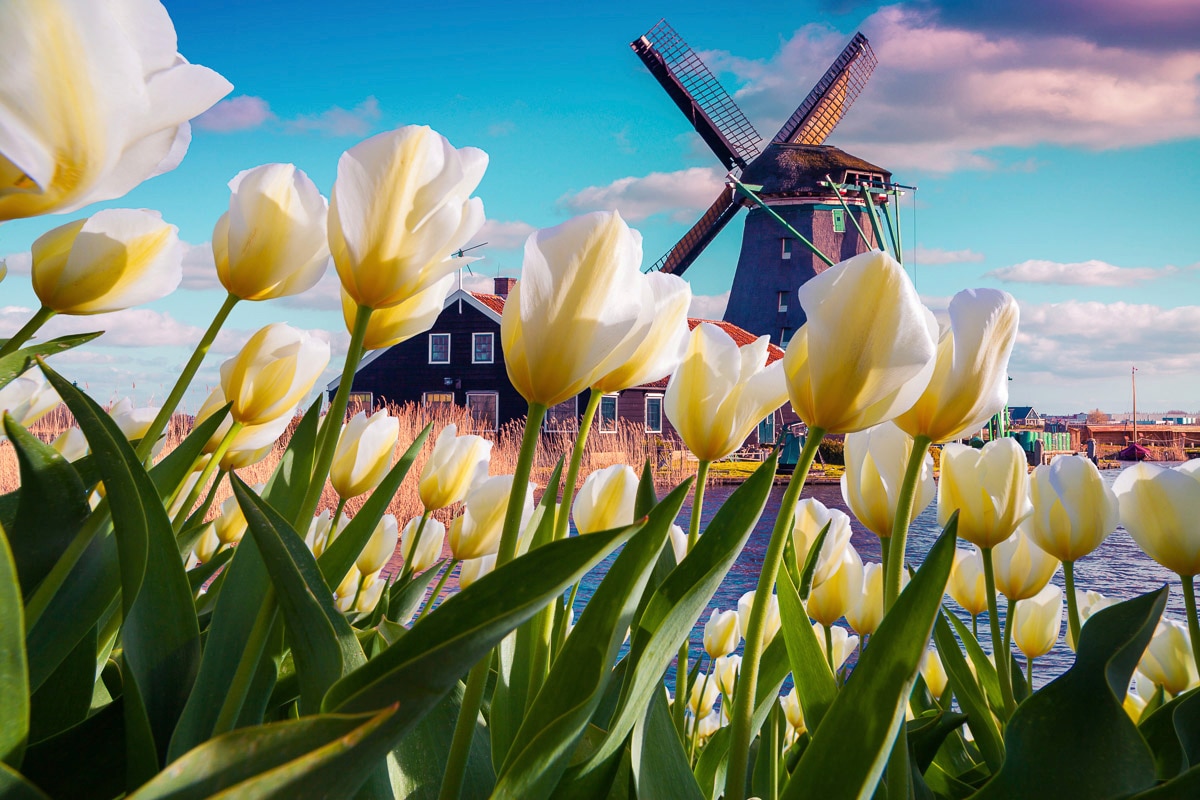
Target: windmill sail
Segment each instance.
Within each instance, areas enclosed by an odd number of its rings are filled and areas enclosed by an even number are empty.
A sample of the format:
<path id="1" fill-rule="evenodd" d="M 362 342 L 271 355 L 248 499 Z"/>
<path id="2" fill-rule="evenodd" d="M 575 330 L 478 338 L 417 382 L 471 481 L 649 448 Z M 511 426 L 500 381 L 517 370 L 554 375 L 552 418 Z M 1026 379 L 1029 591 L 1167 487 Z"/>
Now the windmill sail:
<path id="1" fill-rule="evenodd" d="M 759 154 L 758 144 L 762 138 L 700 58 L 665 20 L 661 21 L 644 35 L 631 43 L 631 47 L 689 120 L 695 129 L 728 169 L 743 168 Z"/>
<path id="2" fill-rule="evenodd" d="M 822 144 L 858 96 L 877 64 L 877 60 L 866 37 L 861 33 L 857 33 L 773 139 L 774 143 L 782 144 L 786 143 L 814 145 Z"/>
<path id="3" fill-rule="evenodd" d="M 728 186 L 719 196 L 701 218 L 673 248 L 653 265 L 650 269 L 677 275 L 681 275 L 696 259 L 704 249 L 736 214 L 741 206 L 741 201 L 736 195 L 733 186 Z"/>

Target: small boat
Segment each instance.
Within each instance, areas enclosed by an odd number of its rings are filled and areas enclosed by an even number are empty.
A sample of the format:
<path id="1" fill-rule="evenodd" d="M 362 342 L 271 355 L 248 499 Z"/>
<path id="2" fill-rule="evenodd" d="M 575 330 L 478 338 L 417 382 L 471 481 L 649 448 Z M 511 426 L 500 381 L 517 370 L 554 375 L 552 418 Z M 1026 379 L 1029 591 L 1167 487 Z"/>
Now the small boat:
<path id="1" fill-rule="evenodd" d="M 1121 461 L 1137 461 L 1154 460 L 1150 450 L 1145 447 L 1135 443 L 1132 443 L 1127 446 L 1115 454 L 1114 459 Z"/>

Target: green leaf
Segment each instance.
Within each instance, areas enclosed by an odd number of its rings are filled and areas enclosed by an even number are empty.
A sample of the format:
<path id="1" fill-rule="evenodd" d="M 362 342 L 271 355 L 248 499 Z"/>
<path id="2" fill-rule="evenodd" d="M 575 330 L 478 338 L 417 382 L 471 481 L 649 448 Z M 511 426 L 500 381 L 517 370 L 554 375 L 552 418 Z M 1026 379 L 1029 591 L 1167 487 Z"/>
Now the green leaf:
<path id="1" fill-rule="evenodd" d="M 395 711 L 391 707 L 381 712 L 355 715 L 312 715 L 297 720 L 268 724 L 234 731 L 215 738 L 190 751 L 131 796 L 131 800 L 199 800 L 213 796 L 270 797 L 263 789 L 281 790 L 281 786 L 294 786 L 295 794 L 281 794 L 277 796 L 310 797 L 315 790 L 327 791 L 329 796 L 350 797 L 367 774 L 344 773 L 340 787 L 332 787 L 315 772 L 326 766 L 331 758 L 351 748 L 386 722 Z"/>
<path id="2" fill-rule="evenodd" d="M 798 697 L 802 708 L 806 727 L 812 733 L 817 732 L 823 718 L 837 696 L 836 680 L 829 666 L 822 644 L 818 640 L 796 587 L 786 570 L 781 570 L 777 580 L 781 626 Z"/>
<path id="3" fill-rule="evenodd" d="M 350 625 L 336 607 L 314 558 L 302 539 L 280 515 L 260 498 L 236 475 L 231 475 L 233 490 L 269 572 L 284 618 L 300 684 L 300 714 L 316 713 L 326 691 L 341 677 L 365 663 L 366 659 Z"/>
<path id="4" fill-rule="evenodd" d="M 1194 689 L 1179 695 L 1168 702 L 1162 703 L 1163 691 L 1161 686 L 1156 689 L 1155 696 L 1161 705 L 1148 713 L 1144 711 L 1138 725 L 1139 731 L 1153 752 L 1156 763 L 1156 774 L 1159 780 L 1169 780 L 1184 772 L 1191 766 L 1200 763 L 1200 755 L 1196 751 L 1200 709 L 1200 690 Z"/>
<path id="5" fill-rule="evenodd" d="M 19 500 L 14 521 L 6 530 L 19 578 L 22 595 L 29 597 L 66 550 L 91 512 L 83 482 L 72 466 L 51 446 L 43 443 L 19 425 L 6 411 L 3 416 L 4 428 L 15 450 L 20 472 Z"/>
<path id="6" fill-rule="evenodd" d="M 49 678 L 29 699 L 30 707 L 30 741 L 37 742 L 79 723 L 86 718 L 91 708 L 97 676 L 98 629 L 95 625 L 80 641 Z"/>
<path id="7" fill-rule="evenodd" d="M 392 776 L 392 787 L 395 797 L 410 800 L 433 800 L 438 797 L 439 790 L 445 771 L 445 754 L 449 753 L 464 687 L 459 682 L 400 742 L 392 753 L 395 769 Z M 489 796 L 494 786 L 495 776 L 492 766 L 487 728 L 477 723 L 472 739 L 461 796 L 468 798 Z"/>
<path id="8" fill-rule="evenodd" d="M 118 698 L 80 723 L 45 740 L 31 745 L 26 754 L 22 769 L 27 777 L 52 797 L 76 800 L 107 800 L 123 793 L 126 782 L 126 767 L 123 699 Z"/>
<path id="9" fill-rule="evenodd" d="M 799 598 L 806 603 L 810 595 L 817 565 L 820 559 L 820 553 L 833 520 L 825 524 L 815 540 L 807 555 L 801 571 L 801 584 L 797 587 Z"/>
<path id="10" fill-rule="evenodd" d="M 634 727 L 631 740 L 632 770 L 639 798 L 676 798 L 680 800 L 703 800 L 704 796 L 697 783 L 673 722 L 664 693 L 658 692 L 651 700 L 644 716 Z"/>
<path id="11" fill-rule="evenodd" d="M 0 798 L 7 800 L 50 800 L 47 796 L 18 772 L 4 763 L 0 761 Z"/>
<path id="12" fill-rule="evenodd" d="M 621 699 L 606 740 L 581 771 L 586 772 L 596 768 L 621 749 L 634 724 L 642 717 L 652 696 L 659 688 L 663 673 L 678 651 L 740 553 L 761 515 L 773 484 L 776 462 L 773 455 L 726 500 L 692 550 L 655 591 L 631 634 L 630 668 L 626 676 Z"/>
<path id="13" fill-rule="evenodd" d="M 325 398 L 319 393 L 296 428 L 280 461 L 262 493 L 263 499 L 274 508 L 289 511 L 298 509 L 311 481 L 318 439 L 318 429 L 321 420 L 320 413 Z M 294 526 L 307 529 L 307 520 L 292 519 Z"/>
<path id="14" fill-rule="evenodd" d="M 227 548 L 220 551 L 207 562 L 199 565 L 187 572 L 189 584 L 194 594 L 199 591 L 208 580 L 227 564 L 235 552 L 235 548 Z"/>
<path id="15" fill-rule="evenodd" d="M 424 444 L 432 427 L 432 423 L 426 426 L 384 478 L 346 527 L 325 550 L 317 561 L 331 592 L 336 589 L 350 569 L 367 543 Z M 277 508 L 285 508 L 269 500 Z"/>
<path id="16" fill-rule="evenodd" d="M 395 622 L 406 623 L 416 613 L 430 586 L 437 577 L 442 567 L 448 563 L 442 559 L 420 575 L 413 575 L 403 583 L 394 583 L 388 590 L 388 606 L 387 619 Z"/>
<path id="17" fill-rule="evenodd" d="M 978 747 L 990 770 L 994 773 L 1000 769 L 1005 757 L 1001 735 L 985 694 L 978 684 L 946 619 L 954 619 L 952 613 L 944 612 L 935 623 L 934 635 L 939 657 L 949 679 L 949 685 L 963 712 L 968 715 L 968 725 Z"/>
<path id="18" fill-rule="evenodd" d="M 967 719 L 966 715 L 948 711 L 938 711 L 908 722 L 907 738 L 908 744 L 918 771 L 922 773 L 929 767 L 945 739 L 952 733 L 961 728 Z"/>
<path id="19" fill-rule="evenodd" d="M 994 665 L 968 627 L 953 612 L 947 611 L 945 615 L 963 644 L 972 665 L 976 683 L 983 689 L 992 711 L 1002 717 L 1006 715 L 997 671 Z"/>
<path id="20" fill-rule="evenodd" d="M 0 527 L 0 699 L 0 762 L 16 768 L 21 765 L 30 726 L 30 712 L 28 678 L 25 647 L 24 608 L 19 586 L 15 561 L 4 530 Z"/>
<path id="21" fill-rule="evenodd" d="M 609 569 L 554 662 L 549 675 L 526 714 L 499 775 L 494 796 L 517 798 L 547 797 L 560 778 L 575 747 L 602 698 L 641 594 L 669 535 L 669 527 L 680 510 L 690 485 L 684 483 L 653 509 L 641 530 L 631 539 Z"/>
<path id="22" fill-rule="evenodd" d="M 6 356 L 0 358 L 0 387 L 4 386 L 30 368 L 38 357 L 47 357 L 79 346 L 100 336 L 103 332 L 88 333 L 68 335 L 29 345 Z"/>
<path id="23" fill-rule="evenodd" d="M 1121 705 L 1130 679 L 1152 635 L 1167 600 L 1168 588 L 1164 588 L 1105 609 L 1091 617 L 1081 633 L 1074 665 L 1016 709 L 1005 734 L 1007 757 L 1000 771 L 977 796 L 981 799 L 1006 797 L 1123 798 L 1155 786 L 1154 756 Z"/>
<path id="24" fill-rule="evenodd" d="M 915 575 L 883 620 L 859 660 L 852 677 L 841 690 L 801 758 L 781 797 L 785 798 L 824 797 L 867 797 L 874 791 L 905 717 L 905 708 L 941 602 L 953 559 L 957 522 L 953 517 Z"/>
<path id="25" fill-rule="evenodd" d="M 640 518 L 649 514 L 658 502 L 650 460 L 648 458 L 645 463 L 640 477 L 635 499 L 635 518 Z"/>
<path id="26" fill-rule="evenodd" d="M 1186 800 L 1200 796 L 1200 765 L 1189 769 L 1178 777 L 1156 787 L 1132 796 L 1129 800 Z"/>

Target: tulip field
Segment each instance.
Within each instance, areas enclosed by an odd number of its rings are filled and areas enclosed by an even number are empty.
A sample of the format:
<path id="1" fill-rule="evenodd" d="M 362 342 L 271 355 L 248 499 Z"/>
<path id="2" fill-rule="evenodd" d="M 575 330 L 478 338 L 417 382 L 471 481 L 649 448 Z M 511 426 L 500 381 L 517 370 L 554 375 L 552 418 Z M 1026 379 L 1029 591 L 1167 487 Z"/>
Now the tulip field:
<path id="1" fill-rule="evenodd" d="M 125 309 L 164 297 L 183 280 L 179 231 L 153 211 L 87 207 L 117 198 L 186 157 L 189 121 L 231 90 L 225 78 L 178 55 L 173 23 L 158 0 L 14 0 L 0 7 L 7 47 L 0 57 L 0 219 L 42 219 L 28 278 L 41 306 L 0 344 L 0 393 L 5 455 L 0 511 L 0 798 L 34 798 L 722 798 L 1164 798 L 1200 796 L 1200 630 L 1192 581 L 1200 569 L 1200 460 L 1172 468 L 1140 463 L 1108 481 L 1089 460 L 1068 454 L 1030 471 L 1015 439 L 963 444 L 1008 403 L 1007 370 L 1020 322 L 1015 298 L 997 289 L 962 289 L 941 320 L 925 307 L 895 253 L 871 250 L 832 266 L 796 289 L 808 321 L 769 365 L 766 336 L 741 347 L 718 325 L 687 326 L 692 287 L 677 275 L 645 271 L 641 237 L 616 211 L 585 214 L 531 234 L 501 321 L 507 377 L 529 404 L 525 422 L 493 441 L 467 431 L 466 416 L 425 419 L 394 407 L 347 412 L 354 374 L 364 355 L 427 332 L 456 282 L 463 249 L 486 221 L 478 189 L 489 156 L 415 124 L 369 137 L 342 153 L 328 200 L 296 165 L 267 163 L 230 177 L 228 210 L 214 221 L 215 278 L 227 293 L 161 406 L 101 405 L 73 382 L 67 351 L 88 347 L 103 331 L 48 339 L 38 333 L 49 319 Z M 255 331 L 227 361 L 188 430 L 171 423 L 233 307 L 310 292 L 333 261 L 350 345 L 328 404 L 316 383 L 332 359 L 327 341 L 278 321 Z M 667 378 L 662 407 L 696 465 L 656 475 L 633 433 L 616 438 L 625 464 L 587 447 L 600 396 Z M 709 470 L 786 402 L 804 422 L 805 440 L 795 472 L 776 489 L 777 451 L 732 491 L 710 491 Z M 1174 579 L 1138 595 L 1103 581 L 1097 551 L 1118 526 Z M 843 510 L 821 502 L 804 483 L 824 436 L 844 436 Z M 591 389 L 575 438 L 540 435 L 548 408 Z M 1074 659 L 1049 680 L 1038 666 L 1065 639 Z M 851 516 L 871 535 L 873 561 L 853 546 Z M 748 588 L 727 602 L 713 601 L 731 572 Z M 937 521 L 918 549 L 908 537 L 920 514 Z M 1182 593 L 1182 614 L 1163 615 L 1172 593 Z M 49 431 L 47 414 L 75 424 Z"/>

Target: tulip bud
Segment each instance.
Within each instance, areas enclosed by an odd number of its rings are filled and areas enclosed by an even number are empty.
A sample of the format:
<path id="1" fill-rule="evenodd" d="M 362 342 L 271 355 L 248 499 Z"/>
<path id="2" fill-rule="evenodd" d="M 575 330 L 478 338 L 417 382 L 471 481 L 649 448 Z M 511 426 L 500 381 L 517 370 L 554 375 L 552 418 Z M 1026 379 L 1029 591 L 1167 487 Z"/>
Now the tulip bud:
<path id="1" fill-rule="evenodd" d="M 244 535 L 248 526 L 247 521 L 235 496 L 229 496 L 221 505 L 221 512 L 214 522 L 215 532 L 222 545 L 233 545 L 238 543 Z"/>
<path id="2" fill-rule="evenodd" d="M 360 411 L 343 426 L 335 451 L 330 471 L 330 480 L 334 489 L 342 499 L 356 497 L 374 489 L 392 466 L 394 453 L 399 434 L 399 420 L 389 415 L 386 410 L 380 410 L 368 418 L 364 411 Z"/>
<path id="3" fill-rule="evenodd" d="M 420 525 L 421 517 L 415 517 L 404 526 L 401 536 L 401 551 L 405 558 L 409 559 L 407 566 L 414 573 L 422 572 L 431 567 L 440 558 L 445 538 L 446 528 L 439 520 L 430 517 L 426 522 L 414 550 L 413 538 Z"/>
<path id="4" fill-rule="evenodd" d="M 1140 696 L 1132 687 L 1126 694 L 1123 703 L 1123 708 L 1132 721 L 1136 724 L 1140 722 L 1142 714 L 1146 707 L 1147 701 Z"/>
<path id="5" fill-rule="evenodd" d="M 492 554 L 479 558 L 462 561 L 459 578 L 459 589 L 465 589 L 481 578 L 494 570 L 496 561 L 496 555 Z"/>
<path id="6" fill-rule="evenodd" d="M 578 534 L 585 534 L 630 525 L 634 520 L 634 509 L 639 481 L 637 475 L 631 467 L 621 464 L 593 471 L 587 478 L 576 496 L 573 507 L 573 515 Z"/>
<path id="7" fill-rule="evenodd" d="M 692 297 L 691 286 L 679 276 L 660 272 L 652 272 L 645 275 L 653 308 L 648 328 L 638 336 L 640 340 L 634 353 L 609 373 L 600 377 L 593 385 L 593 390 L 603 394 L 613 394 L 634 386 L 638 386 L 657 381 L 673 373 L 682 361 L 689 337 L 688 312 Z"/>
<path id="8" fill-rule="evenodd" d="M 328 363 L 330 355 L 329 345 L 308 333 L 282 323 L 274 323 L 261 329 L 250 338 L 238 354 L 221 365 L 221 388 L 225 397 L 232 401 L 231 416 L 244 425 L 260 425 L 291 413 L 311 388 Z"/>
<path id="9" fill-rule="evenodd" d="M 381 578 L 376 574 L 362 589 L 354 606 L 354 610 L 360 613 L 369 613 L 373 611 L 377 605 L 387 585 L 387 581 Z"/>
<path id="10" fill-rule="evenodd" d="M 706 742 L 722 725 L 722 714 L 714 711 L 698 719 L 690 715 L 687 720 L 687 734 L 690 738 L 694 734 L 698 743 Z"/>
<path id="11" fill-rule="evenodd" d="M 841 479 L 842 496 L 854 515 L 869 530 L 881 538 L 891 537 L 900 492 L 914 440 L 890 422 L 866 430 L 847 434 L 844 447 L 845 471 Z M 933 475 L 932 455 L 926 455 L 918 480 L 909 521 L 916 518 L 934 499 L 936 491 Z"/>
<path id="12" fill-rule="evenodd" d="M 175 226 L 164 223 L 157 212 L 126 209 L 107 209 L 96 213 L 91 218 L 70 223 L 51 230 L 37 239 L 32 246 L 32 281 L 34 290 L 43 306 L 60 314 L 83 315 L 111 312 L 150 302 L 170 294 L 181 283 L 183 250 Z"/>
<path id="13" fill-rule="evenodd" d="M 844 612 L 847 622 L 854 631 L 861 635 L 869 635 L 874 633 L 883 615 L 883 578 L 882 565 L 877 563 L 864 563 L 862 567 L 862 590 L 856 597 L 852 597 Z"/>
<path id="14" fill-rule="evenodd" d="M 947 591 L 956 602 L 974 617 L 986 611 L 988 605 L 982 554 L 976 546 L 970 550 L 955 550 L 953 565 L 947 587 Z"/>
<path id="15" fill-rule="evenodd" d="M 1093 463 L 1086 458 L 1059 455 L 1050 464 L 1037 467 L 1031 477 L 1032 514 L 1028 531 L 1034 542 L 1043 550 L 1062 561 L 1076 561 L 1096 549 L 1119 524 L 1119 504 L 1113 489 L 1108 486 Z"/>
<path id="16" fill-rule="evenodd" d="M 791 728 L 798 733 L 802 733 L 806 730 L 806 726 L 800 701 L 795 687 L 793 687 L 788 694 L 780 697 L 780 703 L 788 723 Z"/>
<path id="17" fill-rule="evenodd" d="M 342 286 L 356 304 L 374 309 L 400 304 L 465 265 L 465 260 L 449 257 L 473 237 L 485 221 L 482 201 L 469 197 L 482 178 L 488 162 L 487 154 L 475 148 L 455 149 L 444 137 L 425 126 L 409 126 L 370 137 L 341 155 L 330 201 L 328 223 L 329 246 Z"/>
<path id="18" fill-rule="evenodd" d="M 795 522 L 792 535 L 794 547 L 799 567 L 803 567 L 814 544 L 822 529 L 828 524 L 829 529 L 817 559 L 812 585 L 816 587 L 830 578 L 841 563 L 842 552 L 848 547 L 851 535 L 850 517 L 839 509 L 830 509 L 814 498 L 805 498 L 796 503 Z"/>
<path id="19" fill-rule="evenodd" d="M 669 531 L 670 542 L 675 560 L 676 564 L 682 563 L 688 552 L 688 533 L 680 526 L 676 524 L 671 524 Z"/>
<path id="20" fill-rule="evenodd" d="M 454 558 L 463 561 L 497 553 L 513 482 L 513 475 L 503 475 L 485 479 L 469 491 L 466 497 L 464 513 L 451 527 L 448 533 L 449 545 Z M 520 528 L 524 529 L 534 511 L 533 495 L 534 487 L 531 483 L 525 489 Z"/>
<path id="21" fill-rule="evenodd" d="M 703 718 L 712 712 L 719 695 L 719 690 L 716 681 L 711 679 L 705 672 L 699 671 L 696 675 L 688 701 L 688 707 L 695 718 Z"/>
<path id="22" fill-rule="evenodd" d="M 1120 521 L 1145 553 L 1171 571 L 1188 576 L 1200 573 L 1200 484 L 1190 472 L 1179 469 L 1165 469 L 1149 463 L 1139 463 L 1123 471 L 1112 487 L 1118 500 Z"/>
<path id="23" fill-rule="evenodd" d="M 231 191 L 229 210 L 218 219 L 212 235 L 212 244 L 217 275 L 226 290 L 239 299 L 256 301 L 300 294 L 314 286 L 325 273 L 329 256 L 326 232 L 327 203 L 309 177 L 293 164 L 265 164 L 239 173 L 228 184 Z"/>
<path id="24" fill-rule="evenodd" d="M 829 578 L 813 588 L 806 607 L 810 617 L 825 626 L 830 627 L 847 612 L 863 595 L 863 568 L 862 561 L 853 547 L 848 544 L 841 551 L 839 564 Z"/>
<path id="25" fill-rule="evenodd" d="M 1095 591 L 1084 591 L 1076 589 L 1076 606 L 1079 614 L 1081 632 L 1089 617 L 1100 611 L 1117 603 L 1116 599 L 1106 597 Z M 1069 624 L 1066 631 L 1066 642 L 1071 649 L 1075 651 L 1076 645 Z"/>
<path id="26" fill-rule="evenodd" d="M 945 671 L 938 652 L 936 648 L 931 648 L 926 651 L 921 660 L 919 670 L 930 692 L 935 698 L 940 699 L 945 693 L 948 683 L 948 677 Z"/>
<path id="27" fill-rule="evenodd" d="M 363 579 L 362 575 L 356 566 L 352 565 L 334 593 L 335 606 L 344 613 L 351 610 Z"/>
<path id="28" fill-rule="evenodd" d="M 768 598 L 764 620 L 764 634 L 763 639 L 764 643 L 770 643 L 777 634 L 781 626 L 778 597 L 775 593 Z M 756 592 L 753 590 L 742 595 L 738 602 L 738 614 L 740 629 L 743 633 L 748 630 L 751 612 Z"/>
<path id="29" fill-rule="evenodd" d="M 831 631 L 833 648 L 832 652 L 833 656 L 832 660 L 834 673 L 840 670 L 850 655 L 857 647 L 860 640 L 858 636 L 848 634 L 844 628 L 837 627 L 827 629 Z M 830 651 L 826 649 L 826 627 L 818 622 L 812 626 L 824 653 L 828 656 Z"/>
<path id="30" fill-rule="evenodd" d="M 331 513 L 327 508 L 311 520 L 305 540 L 305 544 L 315 557 L 319 557 L 323 552 L 326 544 L 326 540 L 332 525 L 332 518 Z"/>
<path id="31" fill-rule="evenodd" d="M 487 478 L 492 443 L 478 436 L 471 435 L 457 436 L 456 426 L 452 424 L 442 429 L 435 443 L 432 453 L 422 469 L 418 491 L 423 506 L 430 511 L 441 509 L 464 499 L 471 488 Z"/>
<path id="32" fill-rule="evenodd" d="M 1026 532 L 1029 524 L 1028 519 L 1018 527 L 1013 536 L 997 545 L 993 551 L 996 589 L 1011 601 L 1018 601 L 1033 598 L 1046 586 L 1057 569 L 1059 562 L 1035 544 Z"/>
<path id="33" fill-rule="evenodd" d="M 938 523 L 944 527 L 954 511 L 959 511 L 957 536 L 984 548 L 993 547 L 1008 538 L 1030 512 L 1028 475 L 1024 451 L 1014 439 L 1004 438 L 990 442 L 979 450 L 956 443 L 947 444 L 942 451 L 940 480 L 938 488 Z"/>
<path id="34" fill-rule="evenodd" d="M 224 545 L 217 533 L 215 524 L 210 523 L 204 530 L 194 546 L 193 554 L 200 564 L 208 563 Z"/>
<path id="35" fill-rule="evenodd" d="M 231 84 L 212 70 L 190 63 L 176 52 L 176 32 L 166 9 L 159 3 L 104 3 L 25 0 L 6 4 L 2 65 L 0 69 L 0 117 L 6 119 L 0 153 L 5 175 L 0 188 L 0 221 L 70 211 L 95 202 L 121 197 L 147 178 L 173 170 L 185 155 L 190 136 L 187 120 L 205 111 L 231 90 Z"/>
<path id="36" fill-rule="evenodd" d="M 65 459 L 70 462 L 74 462 L 87 455 L 90 449 L 84 434 L 78 427 L 72 426 L 62 433 L 52 441 L 51 446 Z"/>
<path id="37" fill-rule="evenodd" d="M 701 461 L 714 461 L 727 456 L 740 447 L 758 423 L 778 409 L 788 398 L 782 367 L 778 361 L 769 364 L 769 339 L 765 335 L 741 348 L 723 328 L 710 323 L 701 323 L 692 330 L 683 359 L 669 380 L 664 396 L 664 411 L 686 445 Z"/>
<path id="38" fill-rule="evenodd" d="M 365 575 L 378 571 L 386 564 L 395 552 L 398 540 L 398 528 L 396 518 L 390 514 L 385 514 L 380 520 L 367 543 L 356 560 L 356 564 L 360 572 Z"/>
<path id="39" fill-rule="evenodd" d="M 234 436 L 220 462 L 220 467 L 227 471 L 241 469 L 262 461 L 274 448 L 277 442 L 293 421 L 294 411 L 262 424 L 245 426 Z M 229 426 L 222 425 L 227 431 Z M 219 388 L 213 391 L 220 392 Z"/>
<path id="40" fill-rule="evenodd" d="M 1186 627 L 1172 620 L 1162 618 L 1137 668 L 1150 680 L 1172 695 L 1177 695 L 1198 684 L 1197 669 L 1192 656 L 1190 640 Z"/>
<path id="41" fill-rule="evenodd" d="M 447 275 L 440 280 L 397 305 L 376 309 L 369 318 L 363 344 L 365 350 L 374 350 L 389 347 L 407 340 L 430 329 L 444 309 L 446 298 L 455 289 L 456 280 L 454 275 Z M 348 331 L 353 332 L 359 307 L 343 288 L 340 292 L 343 316 Z"/>
<path id="42" fill-rule="evenodd" d="M 51 387 L 40 370 L 31 369 L 0 387 L 0 417 L 5 413 L 10 414 L 19 425 L 27 428 L 58 406 L 61 401 L 55 390 Z M 0 439 L 7 438 L 2 425 L 0 427 Z"/>
<path id="43" fill-rule="evenodd" d="M 1017 333 L 1019 309 L 1014 298 L 1008 293 L 993 289 L 970 289 L 958 292 L 949 303 L 949 325 L 941 329 L 937 347 L 936 366 L 928 386 L 914 405 L 895 419 L 896 424 L 912 436 L 922 435 L 937 443 L 951 441 L 977 430 L 1006 405 L 1008 398 L 1008 364 Z"/>
<path id="44" fill-rule="evenodd" d="M 732 698 L 735 692 L 736 684 L 741 664 L 741 657 L 737 655 L 725 655 L 715 659 L 712 668 L 712 678 L 716 683 L 719 690 L 726 698 Z"/>
<path id="45" fill-rule="evenodd" d="M 796 293 L 808 321 L 790 340 L 783 363 L 793 409 L 808 426 L 830 433 L 848 433 L 869 428 L 893 418 L 912 407 L 925 390 L 934 371 L 938 328 L 934 315 L 923 306 L 903 266 L 882 251 L 870 251 L 841 262 L 802 284 Z"/>
<path id="46" fill-rule="evenodd" d="M 736 649 L 742 638 L 737 611 L 733 610 L 722 612 L 714 608 L 704 629 L 704 647 L 710 658 L 716 658 L 730 654 Z"/>
<path id="47" fill-rule="evenodd" d="M 1051 651 L 1057 641 L 1062 622 L 1063 600 L 1063 593 L 1060 587 L 1048 584 L 1032 598 L 1019 601 L 1015 604 L 1011 623 L 1013 627 L 1012 636 L 1018 647 L 1027 658 L 1034 659 L 1044 656 Z"/>

